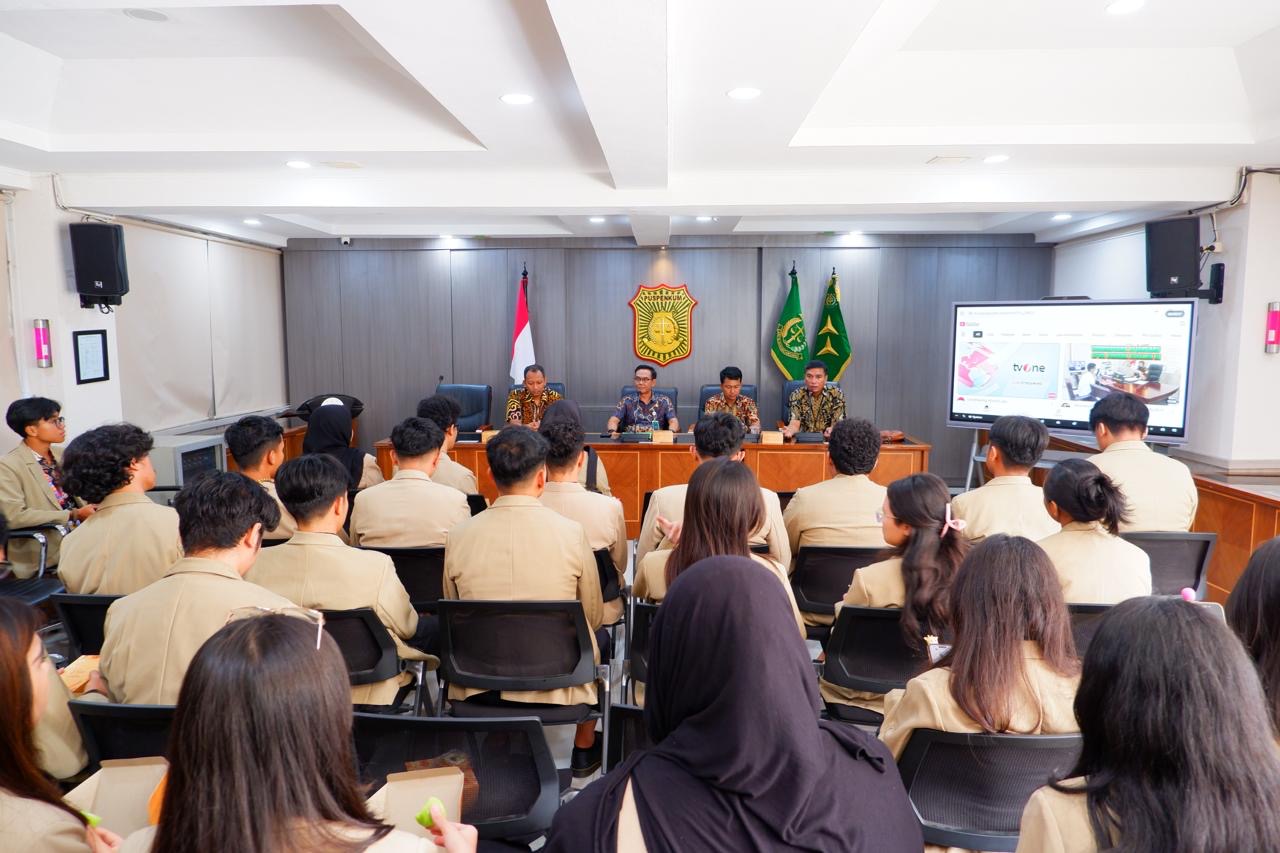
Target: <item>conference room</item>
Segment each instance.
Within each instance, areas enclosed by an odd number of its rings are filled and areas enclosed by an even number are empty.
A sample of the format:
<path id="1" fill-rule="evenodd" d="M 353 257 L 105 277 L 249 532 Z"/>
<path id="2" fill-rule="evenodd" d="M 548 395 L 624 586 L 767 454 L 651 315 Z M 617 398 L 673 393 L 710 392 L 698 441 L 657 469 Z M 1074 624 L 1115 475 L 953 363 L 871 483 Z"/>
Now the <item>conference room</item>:
<path id="1" fill-rule="evenodd" d="M 699 2 L 174 0 L 144 9 L 101 0 L 0 2 L 0 399 L 10 431 L 0 450 L 0 701 L 15 709 L 0 738 L 1 849 L 64 850 L 1280 850 L 1280 456 L 1272 426 L 1280 416 L 1280 130 L 1280 4 L 1224 0 L 1209 11 L 1189 0 Z"/>

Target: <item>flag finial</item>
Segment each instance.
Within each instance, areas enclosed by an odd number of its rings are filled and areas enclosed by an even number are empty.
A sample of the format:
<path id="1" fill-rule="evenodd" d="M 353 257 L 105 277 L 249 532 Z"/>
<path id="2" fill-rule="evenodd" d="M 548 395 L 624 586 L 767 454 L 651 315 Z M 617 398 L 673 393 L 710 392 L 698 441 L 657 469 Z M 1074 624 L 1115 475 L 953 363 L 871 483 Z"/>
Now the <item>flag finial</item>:
<path id="1" fill-rule="evenodd" d="M 522 261 L 522 277 L 527 278 L 528 274 L 527 267 L 527 262 Z"/>
<path id="2" fill-rule="evenodd" d="M 835 277 L 836 275 L 836 268 L 837 267 L 833 266 L 832 277 Z"/>
<path id="3" fill-rule="evenodd" d="M 789 274 L 792 275 L 797 275 L 796 262 L 794 259 L 793 262 L 792 267 Z"/>

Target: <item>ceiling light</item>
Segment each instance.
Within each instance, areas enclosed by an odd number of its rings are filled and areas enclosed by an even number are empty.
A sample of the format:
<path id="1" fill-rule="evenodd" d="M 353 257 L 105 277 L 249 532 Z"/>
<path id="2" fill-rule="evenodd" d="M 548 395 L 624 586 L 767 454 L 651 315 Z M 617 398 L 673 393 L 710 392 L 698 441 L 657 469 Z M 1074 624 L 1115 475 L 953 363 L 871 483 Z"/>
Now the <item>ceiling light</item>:
<path id="1" fill-rule="evenodd" d="M 166 22 L 170 18 L 165 14 L 156 10 L 140 8 L 128 8 L 123 10 L 123 14 L 136 20 L 157 23 Z"/>
<path id="2" fill-rule="evenodd" d="M 285 165 L 290 168 L 297 169 L 307 169 L 311 168 L 311 164 L 307 161 L 299 160 L 289 160 Z"/>
<path id="3" fill-rule="evenodd" d="M 1006 154 L 993 154 L 984 158 L 983 163 L 990 165 L 998 164 L 1006 162 L 1010 159 L 1010 156 Z"/>
<path id="4" fill-rule="evenodd" d="M 605 222 L 605 217 L 601 216 L 593 216 L 589 218 L 590 222 L 594 224 L 601 224 Z"/>
<path id="5" fill-rule="evenodd" d="M 258 219 L 254 218 L 247 218 L 243 220 L 243 224 L 251 226 L 260 226 L 262 222 Z"/>
<path id="6" fill-rule="evenodd" d="M 1114 0 L 1105 7 L 1107 12 L 1114 15 L 1130 14 L 1139 10 L 1145 5 L 1145 0 Z"/>
<path id="7" fill-rule="evenodd" d="M 727 91 L 726 94 L 731 99 L 743 101 L 755 99 L 761 95 L 761 90 L 753 87 L 737 87 Z"/>
<path id="8" fill-rule="evenodd" d="M 510 93 L 500 96 L 500 100 L 507 105 L 526 105 L 531 104 L 534 100 L 532 95 L 521 93 Z"/>
<path id="9" fill-rule="evenodd" d="M 1066 221 L 1072 219 L 1072 214 L 1068 213 L 1057 213 L 1052 218 L 1053 221 Z"/>
<path id="10" fill-rule="evenodd" d="M 697 216 L 695 221 L 702 223 L 707 223 L 713 221 L 713 217 L 709 216 Z"/>

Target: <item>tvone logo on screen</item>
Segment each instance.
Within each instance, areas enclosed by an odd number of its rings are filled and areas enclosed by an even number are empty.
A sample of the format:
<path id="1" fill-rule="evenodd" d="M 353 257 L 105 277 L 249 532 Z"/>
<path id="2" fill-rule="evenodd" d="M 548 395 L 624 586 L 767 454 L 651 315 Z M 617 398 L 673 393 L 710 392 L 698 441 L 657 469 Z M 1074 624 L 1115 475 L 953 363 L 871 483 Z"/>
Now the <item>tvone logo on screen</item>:
<path id="1" fill-rule="evenodd" d="M 1029 363 L 1019 364 L 1014 363 L 1012 367 L 1015 373 L 1045 373 L 1047 368 L 1045 364 L 1033 364 Z"/>

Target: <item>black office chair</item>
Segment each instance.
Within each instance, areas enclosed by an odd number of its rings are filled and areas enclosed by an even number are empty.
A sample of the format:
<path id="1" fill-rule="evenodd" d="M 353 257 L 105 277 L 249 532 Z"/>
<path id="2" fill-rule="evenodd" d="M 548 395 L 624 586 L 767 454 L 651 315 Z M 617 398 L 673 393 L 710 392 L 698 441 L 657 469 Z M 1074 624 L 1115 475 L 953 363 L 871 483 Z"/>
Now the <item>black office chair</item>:
<path id="1" fill-rule="evenodd" d="M 91 767 L 95 768 L 104 760 L 166 756 L 175 705 L 129 705 L 106 702 L 93 702 L 73 699 L 67 703 L 81 735 Z"/>
<path id="2" fill-rule="evenodd" d="M 777 493 L 779 500 L 780 508 L 784 513 L 790 501 L 795 495 L 795 491 L 778 491 Z"/>
<path id="3" fill-rule="evenodd" d="M 335 398 L 341 401 L 349 410 L 354 421 L 363 411 L 364 405 L 362 401 L 351 395 L 336 393 L 315 395 L 291 410 L 283 413 L 280 417 L 296 417 L 306 422 L 314 411 L 321 406 L 326 399 Z"/>
<path id="4" fill-rule="evenodd" d="M 797 552 L 790 580 L 799 611 L 822 616 L 832 616 L 835 611 L 834 605 L 843 599 L 849 588 L 854 572 L 877 561 L 885 549 L 829 546 L 801 546 Z M 809 638 L 825 642 L 830 633 L 830 626 L 810 626 Z"/>
<path id="5" fill-rule="evenodd" d="M 486 499 L 483 494 L 467 494 L 467 500 L 471 515 L 474 516 L 479 514 L 485 510 L 488 506 Z"/>
<path id="6" fill-rule="evenodd" d="M 781 411 L 780 420 L 785 423 L 789 421 L 790 415 L 790 397 L 793 392 L 804 385 L 803 379 L 799 380 L 789 380 L 784 383 L 781 401 Z M 827 381 L 826 387 L 840 387 L 837 382 Z"/>
<path id="7" fill-rule="evenodd" d="M 710 397 L 720 392 L 720 384 L 713 385 L 703 385 L 700 390 L 699 394 L 698 413 L 699 417 L 705 413 L 706 404 Z M 753 384 L 749 385 L 743 384 L 739 395 L 749 398 L 757 403 L 757 408 L 759 401 L 757 395 L 757 386 Z"/>
<path id="8" fill-rule="evenodd" d="M 603 601 L 608 602 L 616 600 L 622 595 L 617 572 L 608 548 L 594 550 L 595 558 Z"/>
<path id="9" fill-rule="evenodd" d="M 349 682 L 353 686 L 383 682 L 399 676 L 401 669 L 395 642 L 372 608 L 358 608 L 349 610 L 322 610 L 325 620 L 324 629 L 338 645 L 348 669 Z M 402 687 L 386 710 L 396 709 L 415 685 L 409 684 Z M 423 706 L 423 679 L 419 673 L 416 678 L 415 711 Z"/>
<path id="10" fill-rule="evenodd" d="M 82 655 L 96 655 L 100 653 L 104 638 L 104 624 L 109 606 L 123 595 L 81 595 L 61 593 L 53 595 L 51 599 L 68 639 L 70 656 L 72 660 Z"/>
<path id="11" fill-rule="evenodd" d="M 462 410 L 457 425 L 460 433 L 476 432 L 491 424 L 490 415 L 492 404 L 492 386 L 473 384 L 442 384 L 437 385 L 435 393 L 452 398 L 458 403 Z"/>
<path id="12" fill-rule="evenodd" d="M 532 717 L 463 719 L 403 717 L 355 713 L 353 731 L 360 781 L 375 789 L 383 785 L 388 774 L 406 771 L 409 762 L 417 769 L 423 761 L 435 766 L 457 766 L 465 772 L 461 815 L 457 818 L 475 826 L 481 839 L 513 839 L 539 835 L 548 829 L 559 803 L 559 778 L 540 721 Z"/>
<path id="13" fill-rule="evenodd" d="M 1162 595 L 1178 595 L 1183 588 L 1191 588 L 1197 592 L 1198 597 L 1203 597 L 1208 568 L 1216 542 L 1217 534 L 1210 532 L 1158 532 L 1144 531 L 1122 533 L 1121 537 L 1145 551 L 1150 557 L 1153 594 Z"/>
<path id="14" fill-rule="evenodd" d="M 896 608 L 875 608 L 844 605 L 836 618 L 827 647 L 823 678 L 831 684 L 848 689 L 882 694 L 905 687 L 906 682 L 926 669 L 930 663 L 925 649 L 915 649 L 907 644 L 900 627 L 900 610 Z M 881 714 L 860 707 L 835 703 L 827 703 L 828 714 L 834 719 L 855 724 L 877 726 L 884 720 Z"/>
<path id="15" fill-rule="evenodd" d="M 921 824 L 925 844 L 988 851 L 1016 851 L 1021 815 L 1032 793 L 1039 787 L 1062 778 L 1074 766 L 1080 752 L 1081 735 L 1033 735 L 950 733 L 918 728 L 911 735 L 897 766 Z"/>
<path id="16" fill-rule="evenodd" d="M 261 543 L 261 548 L 269 548 L 278 546 L 284 544 L 290 540 L 287 538 L 277 538 L 275 539 L 263 539 Z"/>
<path id="17" fill-rule="evenodd" d="M 669 397 L 674 411 L 678 406 L 678 389 L 674 387 L 656 387 L 652 390 L 654 395 L 660 395 Z M 634 385 L 626 385 L 621 388 L 619 399 L 626 396 L 635 396 L 638 392 Z"/>
<path id="18" fill-rule="evenodd" d="M 1068 609 L 1071 622 L 1072 632 L 1076 647 L 1078 656 L 1083 658 L 1099 626 L 1101 618 L 1110 610 L 1112 605 L 1096 604 L 1068 603 Z"/>
<path id="19" fill-rule="evenodd" d="M 635 684 L 647 682 L 648 659 L 650 636 L 653 622 L 656 617 L 659 605 L 637 601 L 633 596 L 629 603 L 627 644 L 624 671 L 626 678 L 623 695 L 626 696 L 626 687 L 630 684 L 632 700 L 635 700 Z"/>
<path id="20" fill-rule="evenodd" d="M 38 607 L 54 595 L 65 591 L 64 585 L 57 577 L 45 575 L 48 552 L 48 534 L 57 525 L 41 525 L 33 527 L 13 529 L 9 534 L 9 540 L 28 539 L 35 541 L 39 544 L 39 553 L 36 573 L 29 578 L 24 579 L 14 576 L 0 577 L 0 596 L 16 598 L 33 607 Z"/>
<path id="21" fill-rule="evenodd" d="M 643 709 L 635 705 L 620 703 L 613 703 L 610 709 L 610 737 L 605 749 L 606 769 L 615 767 L 627 758 L 634 751 L 648 748 L 653 745 L 644 721 Z"/>
<path id="22" fill-rule="evenodd" d="M 561 382 L 549 382 L 545 383 L 547 389 L 557 392 L 562 399 L 567 399 L 567 392 L 565 383 Z M 523 383 L 509 385 L 508 396 L 512 392 L 519 390 L 523 388 Z"/>
<path id="23" fill-rule="evenodd" d="M 401 548 L 385 548 L 361 546 L 362 550 L 376 551 L 391 557 L 398 577 L 409 596 L 412 605 L 417 613 L 435 613 L 436 605 L 442 594 L 442 582 L 444 570 L 445 547 Z"/>

